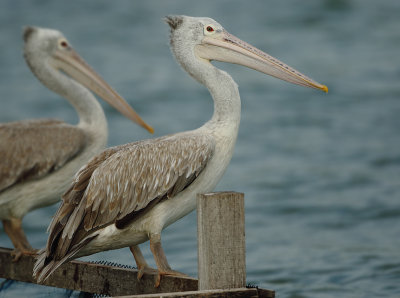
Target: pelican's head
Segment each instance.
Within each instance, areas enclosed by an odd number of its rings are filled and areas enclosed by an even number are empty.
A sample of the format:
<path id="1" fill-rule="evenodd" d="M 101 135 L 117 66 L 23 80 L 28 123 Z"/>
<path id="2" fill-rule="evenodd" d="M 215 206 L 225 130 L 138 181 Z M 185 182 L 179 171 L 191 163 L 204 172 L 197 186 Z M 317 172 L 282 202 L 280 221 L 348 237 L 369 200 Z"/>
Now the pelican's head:
<path id="1" fill-rule="evenodd" d="M 144 128 L 153 134 L 153 128 L 146 124 L 140 117 L 121 96 L 100 77 L 76 52 L 62 33 L 56 30 L 36 27 L 25 27 L 23 37 L 25 42 L 24 53 L 25 60 L 35 75 L 48 87 L 54 91 L 62 93 L 62 90 L 57 89 L 55 82 L 55 76 L 60 77 L 60 70 L 70 78 L 65 77 L 62 79 L 71 79 L 91 90 L 115 108 L 125 116 Z"/>
<path id="2" fill-rule="evenodd" d="M 184 64 L 189 63 L 189 60 L 195 59 L 209 62 L 213 60 L 237 64 L 245 66 L 275 77 L 295 84 L 322 90 L 326 92 L 329 91 L 327 87 L 309 78 L 303 74 L 271 56 L 227 32 L 219 23 L 210 18 L 199 18 L 184 16 L 168 16 L 165 21 L 170 25 L 171 31 L 171 46 L 174 53 L 178 60 L 184 68 L 190 72 Z M 190 58 L 183 61 L 181 58 L 185 56 Z"/>

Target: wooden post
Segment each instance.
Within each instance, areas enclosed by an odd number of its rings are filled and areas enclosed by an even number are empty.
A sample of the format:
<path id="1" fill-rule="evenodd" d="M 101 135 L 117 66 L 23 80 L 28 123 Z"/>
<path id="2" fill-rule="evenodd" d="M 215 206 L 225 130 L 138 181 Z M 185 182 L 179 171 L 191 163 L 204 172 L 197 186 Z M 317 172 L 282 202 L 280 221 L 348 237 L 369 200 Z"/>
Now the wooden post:
<path id="1" fill-rule="evenodd" d="M 220 193 L 200 194 L 197 197 L 198 240 L 198 268 L 199 290 L 242 288 L 246 286 L 245 244 L 244 203 L 244 194 L 232 192 L 218 192 Z"/>

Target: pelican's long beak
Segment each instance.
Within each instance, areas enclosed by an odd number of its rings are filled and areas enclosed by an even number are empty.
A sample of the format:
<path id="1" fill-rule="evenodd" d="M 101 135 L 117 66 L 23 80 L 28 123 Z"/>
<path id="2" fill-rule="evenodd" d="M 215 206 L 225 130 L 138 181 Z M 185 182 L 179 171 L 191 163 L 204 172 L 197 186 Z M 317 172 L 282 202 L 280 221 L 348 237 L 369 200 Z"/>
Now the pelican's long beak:
<path id="1" fill-rule="evenodd" d="M 147 130 L 152 134 L 155 130 L 144 121 L 121 96 L 107 83 L 77 54 L 77 52 L 70 47 L 67 49 L 61 50 L 57 50 L 52 61 L 53 66 L 61 70 L 81 84 L 88 88 L 116 109 L 122 114 Z"/>
<path id="2" fill-rule="evenodd" d="M 322 90 L 328 92 L 327 86 L 321 84 L 309 78 L 303 74 L 292 68 L 275 58 L 258 49 L 223 30 L 219 32 L 217 30 L 214 35 L 204 37 L 201 44 L 197 45 L 195 49 L 196 54 L 201 58 L 209 60 L 214 60 L 242 65 L 261 72 L 289 82 L 295 84 Z"/>

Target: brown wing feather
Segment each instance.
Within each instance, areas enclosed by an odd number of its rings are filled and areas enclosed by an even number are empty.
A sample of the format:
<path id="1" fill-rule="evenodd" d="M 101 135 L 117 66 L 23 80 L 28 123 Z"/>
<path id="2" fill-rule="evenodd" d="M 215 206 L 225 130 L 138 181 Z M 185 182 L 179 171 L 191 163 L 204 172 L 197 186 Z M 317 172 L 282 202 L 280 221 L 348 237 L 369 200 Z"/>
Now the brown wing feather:
<path id="1" fill-rule="evenodd" d="M 85 144 L 86 140 L 85 133 L 79 128 L 65 123 L 61 121 L 50 119 L 44 119 L 42 120 L 32 120 L 8 123 L 0 125 L 0 155 L 2 159 L 0 163 L 0 192 L 18 182 L 23 181 L 41 178 L 50 172 L 57 170 L 81 151 Z"/>
<path id="2" fill-rule="evenodd" d="M 98 229 L 113 223 L 129 214 L 140 211 L 153 201 L 165 196 L 173 196 L 186 187 L 200 174 L 213 154 L 215 145 L 213 139 L 208 136 L 188 136 L 177 138 L 173 136 L 152 140 L 133 143 L 108 149 L 94 158 L 78 172 L 72 186 L 63 196 L 63 202 L 56 214 L 49 228 L 50 233 L 46 249 L 46 263 L 55 260 L 65 259 L 66 254 L 81 241 Z"/>

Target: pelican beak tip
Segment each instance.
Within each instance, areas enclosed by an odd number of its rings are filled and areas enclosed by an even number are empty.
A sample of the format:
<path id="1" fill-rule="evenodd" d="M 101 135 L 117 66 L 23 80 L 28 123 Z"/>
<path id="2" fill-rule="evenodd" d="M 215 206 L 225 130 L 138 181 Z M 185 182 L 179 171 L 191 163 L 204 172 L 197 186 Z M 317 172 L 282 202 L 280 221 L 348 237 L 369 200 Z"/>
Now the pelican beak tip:
<path id="1" fill-rule="evenodd" d="M 147 129 L 149 133 L 154 134 L 154 130 L 153 127 L 149 126 L 147 126 L 146 129 Z"/>

